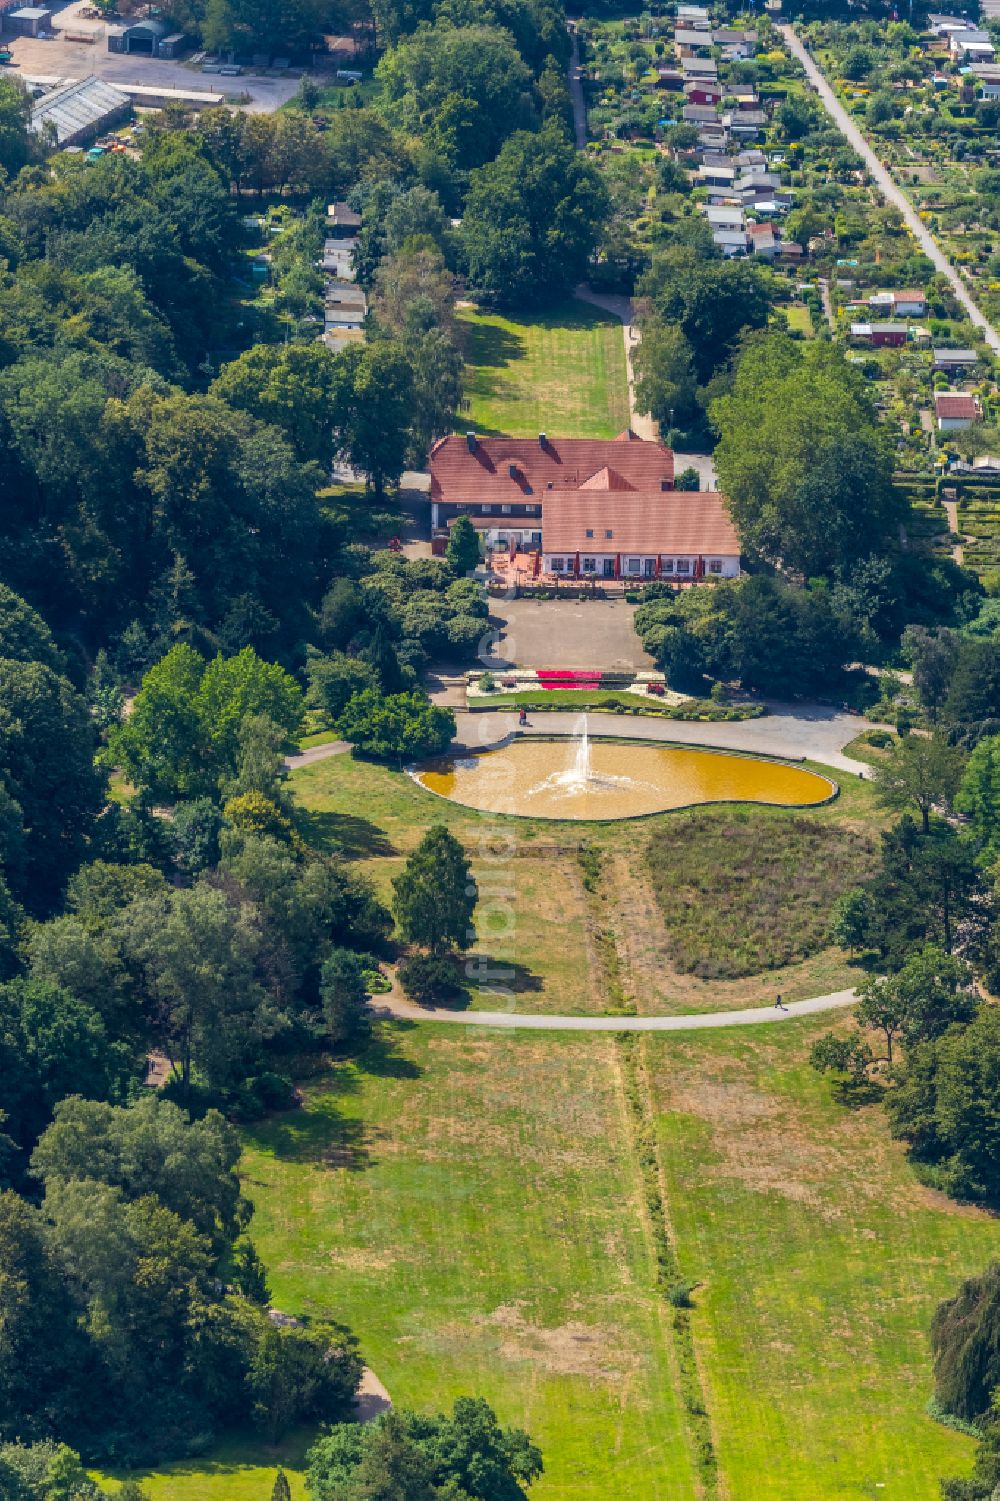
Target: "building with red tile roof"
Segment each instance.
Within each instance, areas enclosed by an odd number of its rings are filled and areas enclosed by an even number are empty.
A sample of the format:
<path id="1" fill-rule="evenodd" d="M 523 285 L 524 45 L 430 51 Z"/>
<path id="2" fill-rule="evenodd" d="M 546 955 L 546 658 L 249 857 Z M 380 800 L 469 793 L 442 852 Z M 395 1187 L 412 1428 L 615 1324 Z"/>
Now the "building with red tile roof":
<path id="1" fill-rule="evenodd" d="M 962 392 L 938 392 L 935 396 L 935 410 L 938 431 L 946 431 L 964 428 L 981 419 L 981 410 L 978 398 L 974 395 Z"/>
<path id="2" fill-rule="evenodd" d="M 452 435 L 435 444 L 430 454 L 432 529 L 442 540 L 458 515 L 467 515 L 491 549 L 536 550 L 544 573 L 621 578 L 738 576 L 741 544 L 719 492 L 680 492 L 674 489 L 674 453 L 662 444 L 640 439 L 629 428 L 613 440 L 550 438 L 543 434 L 532 440 Z"/>

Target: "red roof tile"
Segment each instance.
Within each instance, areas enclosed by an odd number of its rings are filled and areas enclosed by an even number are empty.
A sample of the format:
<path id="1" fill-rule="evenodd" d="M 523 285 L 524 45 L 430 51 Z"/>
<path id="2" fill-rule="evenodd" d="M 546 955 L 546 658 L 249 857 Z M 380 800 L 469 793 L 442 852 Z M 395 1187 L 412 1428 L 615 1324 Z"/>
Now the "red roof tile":
<path id="1" fill-rule="evenodd" d="M 616 470 L 605 466 L 580 485 L 581 490 L 626 491 L 634 491 L 635 487 Z"/>
<path id="2" fill-rule="evenodd" d="M 543 498 L 543 543 L 546 554 L 617 553 L 739 556 L 740 541 L 719 492 L 641 491 L 626 493 L 602 493 L 582 490 L 554 491 Z"/>
<path id="3" fill-rule="evenodd" d="M 972 395 L 964 393 L 945 393 L 936 393 L 935 400 L 936 413 L 938 417 L 960 419 L 965 418 L 974 420 L 978 418 L 980 414 L 978 399 Z"/>
<path id="4" fill-rule="evenodd" d="M 544 441 L 501 437 L 477 437 L 472 452 L 464 435 L 450 435 L 436 442 L 430 453 L 431 499 L 445 503 L 474 504 L 522 501 L 527 493 L 543 501 L 551 494 L 568 491 L 574 492 L 605 469 L 612 470 L 632 489 L 660 493 L 662 483 L 673 484 L 674 462 L 672 451 L 658 443 L 641 440 L 627 430 L 614 440 L 548 438 Z"/>

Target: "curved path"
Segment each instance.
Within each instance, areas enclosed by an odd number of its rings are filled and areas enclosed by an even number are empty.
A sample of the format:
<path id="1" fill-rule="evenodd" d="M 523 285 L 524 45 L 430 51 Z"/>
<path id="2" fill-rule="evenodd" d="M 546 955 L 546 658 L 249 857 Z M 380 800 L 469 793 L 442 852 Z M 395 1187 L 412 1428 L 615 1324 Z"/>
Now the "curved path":
<path id="1" fill-rule="evenodd" d="M 910 200 L 893 178 L 834 93 L 826 78 L 791 25 L 786 23 L 778 27 L 791 52 L 803 67 L 809 80 L 814 86 L 822 103 L 838 128 L 865 163 L 869 173 L 888 202 L 898 208 L 917 241 L 938 270 L 947 277 L 957 297 L 972 323 L 981 330 L 984 338 L 996 354 L 1000 355 L 1000 336 L 973 300 L 958 270 L 945 255 L 938 243 L 919 217 Z"/>
<path id="2" fill-rule="evenodd" d="M 808 759 L 844 772 L 862 775 L 867 771 L 865 764 L 843 754 L 843 747 L 870 725 L 857 717 L 824 705 L 775 705 L 766 716 L 756 719 L 728 722 L 682 721 L 659 717 L 594 713 L 589 716 L 589 732 L 596 738 L 609 737 L 694 745 L 712 749 L 753 753 L 784 759 Z M 516 711 L 458 711 L 455 749 L 470 751 L 495 745 L 514 734 L 571 736 L 579 732 L 579 711 L 547 711 L 534 713 L 525 729 L 519 729 Z M 345 752 L 349 748 L 344 741 L 331 741 L 286 759 L 288 770 L 297 770 Z"/>
<path id="3" fill-rule="evenodd" d="M 658 741 L 757 754 L 784 759 L 809 759 L 859 776 L 867 770 L 864 763 L 843 755 L 843 747 L 869 725 L 865 721 L 827 706 L 779 707 L 761 718 L 728 722 L 681 721 L 654 716 L 593 713 L 587 717 L 591 736 Z M 495 710 L 457 715 L 457 740 L 462 749 L 473 750 L 496 744 L 519 730 L 516 712 Z M 580 712 L 574 711 L 529 712 L 529 723 L 520 734 L 572 736 L 579 733 Z"/>
<path id="4" fill-rule="evenodd" d="M 370 1008 L 376 1016 L 403 1020 L 513 1029 L 552 1030 L 582 1032 L 680 1032 L 749 1025 L 778 1024 L 799 1017 L 840 1009 L 854 1004 L 856 991 L 847 990 L 790 1003 L 782 1010 L 767 1006 L 730 1011 L 661 1016 L 573 1016 L 518 1012 L 462 1011 L 414 1006 L 393 994 L 380 997 Z"/>

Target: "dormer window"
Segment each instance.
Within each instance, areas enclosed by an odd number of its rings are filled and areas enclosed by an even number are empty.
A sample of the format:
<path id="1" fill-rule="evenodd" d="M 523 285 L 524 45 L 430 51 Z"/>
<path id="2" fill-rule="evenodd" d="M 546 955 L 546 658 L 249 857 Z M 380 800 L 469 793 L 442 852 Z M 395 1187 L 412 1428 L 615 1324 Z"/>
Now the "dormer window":
<path id="1" fill-rule="evenodd" d="M 594 535 L 593 529 L 586 529 L 585 535 L 587 539 L 593 539 Z"/>
<path id="2" fill-rule="evenodd" d="M 613 531 L 609 529 L 605 531 L 605 539 L 609 540 L 613 539 Z"/>

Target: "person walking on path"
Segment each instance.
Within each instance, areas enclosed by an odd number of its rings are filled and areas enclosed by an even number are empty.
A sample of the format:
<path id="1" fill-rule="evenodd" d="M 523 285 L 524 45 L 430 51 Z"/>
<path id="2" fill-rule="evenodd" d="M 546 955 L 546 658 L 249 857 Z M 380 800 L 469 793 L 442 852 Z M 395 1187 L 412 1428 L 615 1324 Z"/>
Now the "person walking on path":
<path id="1" fill-rule="evenodd" d="M 775 1009 L 779 1009 L 787 1012 L 787 1007 L 784 1005 L 781 994 L 779 992 L 776 997 L 775 1005 Z"/>

